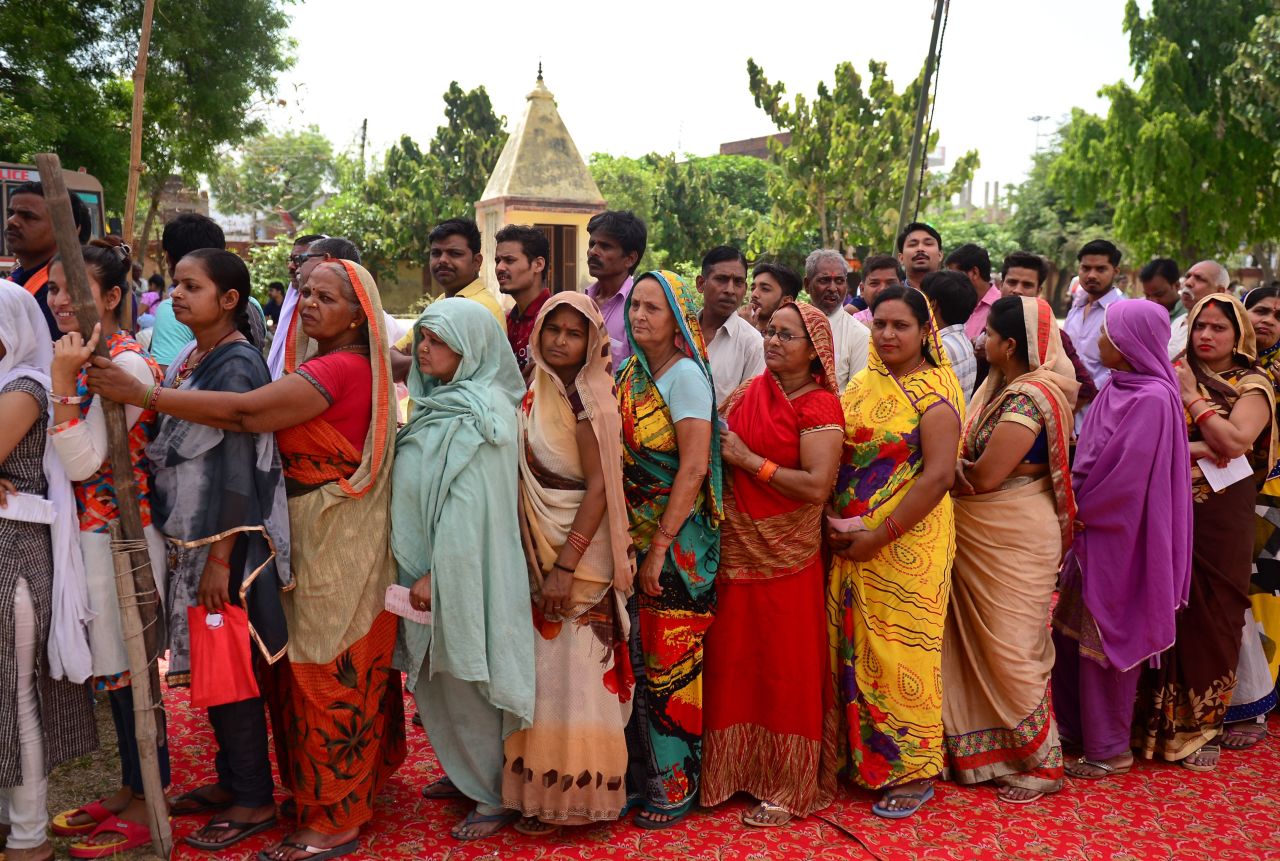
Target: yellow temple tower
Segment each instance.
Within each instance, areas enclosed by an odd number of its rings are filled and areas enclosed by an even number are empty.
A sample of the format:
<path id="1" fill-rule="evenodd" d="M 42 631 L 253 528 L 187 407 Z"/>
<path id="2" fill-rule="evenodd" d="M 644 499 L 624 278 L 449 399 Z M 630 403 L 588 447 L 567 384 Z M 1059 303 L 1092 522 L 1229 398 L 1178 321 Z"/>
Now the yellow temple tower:
<path id="1" fill-rule="evenodd" d="M 483 275 L 486 286 L 497 295 L 497 284 L 493 269 L 496 233 L 508 223 L 529 224 L 541 229 L 550 240 L 551 254 L 547 270 L 547 283 L 553 292 L 584 289 L 591 282 L 586 267 L 587 236 L 586 225 L 593 215 L 605 209 L 605 202 L 558 112 L 552 93 L 545 87 L 540 63 L 535 88 L 528 95 L 525 113 L 503 149 L 475 210 L 482 237 Z"/>

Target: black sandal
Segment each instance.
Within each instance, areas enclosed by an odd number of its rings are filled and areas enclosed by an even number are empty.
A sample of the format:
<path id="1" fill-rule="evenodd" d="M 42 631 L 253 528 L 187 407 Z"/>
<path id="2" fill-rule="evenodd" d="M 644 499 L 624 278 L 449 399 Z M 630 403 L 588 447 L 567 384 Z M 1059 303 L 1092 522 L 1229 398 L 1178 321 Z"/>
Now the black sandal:
<path id="1" fill-rule="evenodd" d="M 198 831 L 183 838 L 184 842 L 195 848 L 207 851 L 221 851 L 243 840 L 274 828 L 277 824 L 277 818 L 273 816 L 261 822 L 242 822 L 225 819 L 221 820 L 215 819 Z M 200 839 L 197 835 L 209 829 L 216 829 L 222 831 L 236 831 L 235 836 L 219 841 Z"/>

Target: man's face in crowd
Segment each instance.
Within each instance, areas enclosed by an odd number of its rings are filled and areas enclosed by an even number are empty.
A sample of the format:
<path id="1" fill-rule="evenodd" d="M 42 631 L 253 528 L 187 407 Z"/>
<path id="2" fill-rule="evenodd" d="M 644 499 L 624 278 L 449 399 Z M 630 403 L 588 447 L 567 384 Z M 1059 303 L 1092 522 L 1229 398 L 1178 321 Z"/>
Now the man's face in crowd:
<path id="1" fill-rule="evenodd" d="M 1186 308 L 1190 310 L 1202 299 L 1206 296 L 1219 291 L 1215 278 L 1217 274 L 1216 268 L 1211 261 L 1202 261 L 1189 268 L 1183 278 L 1183 291 L 1182 300 Z"/>
<path id="2" fill-rule="evenodd" d="M 909 274 L 917 277 L 913 280 L 917 282 L 924 275 L 940 269 L 943 255 L 940 243 L 929 232 L 922 230 L 916 230 L 907 235 L 898 258 Z"/>
<path id="3" fill-rule="evenodd" d="M 1081 288 L 1093 298 L 1097 299 L 1103 296 L 1111 290 L 1117 271 L 1116 267 L 1111 263 L 1108 254 L 1086 254 L 1079 260 L 1078 275 Z"/>
<path id="4" fill-rule="evenodd" d="M 1179 288 L 1176 283 L 1172 284 L 1162 275 L 1157 274 L 1148 279 L 1141 282 L 1146 299 L 1157 303 L 1168 309 L 1172 309 L 1180 300 Z"/>
<path id="5" fill-rule="evenodd" d="M 429 255 L 431 272 L 433 277 L 449 295 L 475 281 L 479 274 L 482 262 L 482 255 L 471 251 L 466 238 L 460 234 L 454 234 L 431 243 Z"/>
<path id="6" fill-rule="evenodd" d="M 531 261 L 525 254 L 521 242 L 513 240 L 497 243 L 495 251 L 495 275 L 500 292 L 507 294 L 518 294 L 541 284 L 546 261 L 541 257 L 536 257 Z"/>
<path id="7" fill-rule="evenodd" d="M 299 288 L 301 284 L 300 277 L 300 272 L 305 261 L 305 256 L 308 251 L 308 243 L 301 243 L 293 246 L 290 252 L 288 269 L 289 273 L 291 286 L 295 289 Z"/>
<path id="8" fill-rule="evenodd" d="M 1002 296 L 1013 296 L 1034 297 L 1039 294 L 1039 276 L 1036 270 L 1028 268 L 1011 266 L 1002 278 L 1001 289 Z"/>
<path id="9" fill-rule="evenodd" d="M 26 192 L 10 197 L 6 214 L 5 238 L 11 253 L 38 262 L 56 253 L 56 243 L 51 219 L 43 196 Z"/>
<path id="10" fill-rule="evenodd" d="M 842 262 L 834 259 L 824 258 L 818 264 L 812 277 L 806 281 L 805 285 L 816 306 L 829 316 L 841 307 L 847 294 L 847 274 Z"/>
<path id="11" fill-rule="evenodd" d="M 769 319 L 777 309 L 782 305 L 786 298 L 783 289 L 774 276 L 768 272 L 761 272 L 753 278 L 749 303 L 754 312 L 753 317 L 758 324 Z"/>
<path id="12" fill-rule="evenodd" d="M 869 308 L 881 291 L 888 287 L 900 284 L 896 270 L 892 268 L 880 268 L 866 273 L 859 287 L 860 294 Z"/>
<path id="13" fill-rule="evenodd" d="M 589 234 L 587 261 L 589 275 L 598 280 L 625 279 L 631 268 L 637 264 L 639 255 L 635 252 L 624 252 L 622 245 L 615 237 L 600 231 Z"/>
<path id="14" fill-rule="evenodd" d="M 740 260 L 727 260 L 714 264 L 705 275 L 698 275 L 695 285 L 704 298 L 704 308 L 709 309 L 718 317 L 725 319 L 737 312 L 742 303 L 746 290 L 747 276 L 745 264 Z"/>

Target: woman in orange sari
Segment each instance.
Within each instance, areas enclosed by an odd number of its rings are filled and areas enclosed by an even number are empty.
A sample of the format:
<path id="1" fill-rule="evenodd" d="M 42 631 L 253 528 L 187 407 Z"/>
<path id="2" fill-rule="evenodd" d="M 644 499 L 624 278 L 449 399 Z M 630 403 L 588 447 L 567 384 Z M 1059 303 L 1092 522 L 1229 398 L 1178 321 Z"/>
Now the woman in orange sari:
<path id="1" fill-rule="evenodd" d="M 179 418 L 225 429 L 255 433 L 276 432 L 287 482 L 295 589 L 283 596 L 290 638 L 287 659 L 276 662 L 266 695 L 271 706 L 279 772 L 296 803 L 298 826 L 284 841 L 260 854 L 267 861 L 306 861 L 338 857 L 356 851 L 360 827 L 371 818 L 374 797 L 404 758 L 403 704 L 399 674 L 390 671 L 398 623 L 383 607 L 383 594 L 396 575 L 390 548 L 390 476 L 395 430 L 394 402 L 384 319 L 376 286 L 368 271 L 349 261 L 329 261 L 314 269 L 300 291 L 298 339 L 286 347 L 286 376 L 249 393 L 164 390 L 158 394 L 97 360 L 89 374 L 90 389 L 120 403 L 141 404 Z M 202 790 L 211 803 L 217 803 L 214 786 Z"/>
<path id="2" fill-rule="evenodd" d="M 706 637 L 703 804 L 711 807 L 744 790 L 760 801 L 741 821 L 756 827 L 773 827 L 827 806 L 835 791 L 837 714 L 825 622 L 825 568 L 821 554 L 822 508 L 832 490 L 844 440 L 844 413 L 835 390 L 835 365 L 830 325 L 824 314 L 808 304 L 787 303 L 774 313 L 764 334 L 766 372 L 735 390 L 721 409 L 729 429 L 721 431 L 723 459 L 727 465 L 720 568 L 716 583 L 718 614 Z"/>

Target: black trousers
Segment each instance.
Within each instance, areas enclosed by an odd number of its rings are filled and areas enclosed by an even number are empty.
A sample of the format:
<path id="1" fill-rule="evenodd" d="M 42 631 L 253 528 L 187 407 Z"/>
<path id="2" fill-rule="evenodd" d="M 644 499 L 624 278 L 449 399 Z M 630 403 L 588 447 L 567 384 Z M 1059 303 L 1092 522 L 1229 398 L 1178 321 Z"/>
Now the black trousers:
<path id="1" fill-rule="evenodd" d="M 118 739 L 119 754 L 121 762 L 121 784 L 130 788 L 135 795 L 142 796 L 144 792 L 139 753 L 136 738 L 134 706 L 131 685 L 108 692 L 108 699 Z M 167 788 L 170 783 L 170 766 L 168 745 L 162 741 L 157 747 L 162 786 Z"/>
<path id="2" fill-rule="evenodd" d="M 263 698 L 255 698 L 208 708 L 208 715 L 218 746 L 215 762 L 219 786 L 231 794 L 235 805 L 251 808 L 263 807 L 272 803 L 274 786 L 268 753 L 267 729 Z"/>

